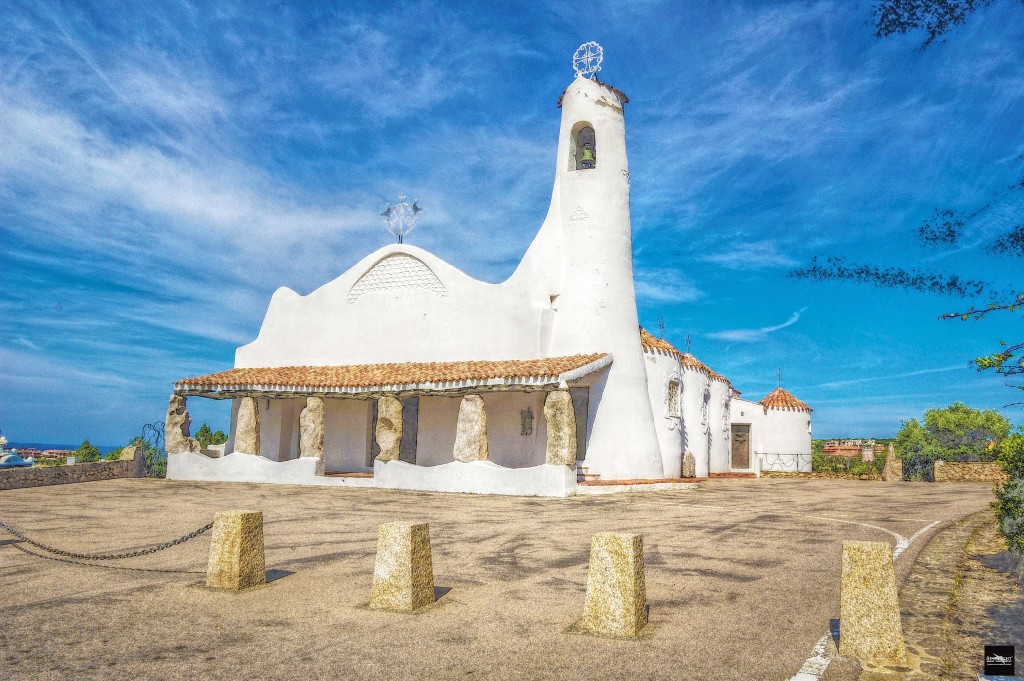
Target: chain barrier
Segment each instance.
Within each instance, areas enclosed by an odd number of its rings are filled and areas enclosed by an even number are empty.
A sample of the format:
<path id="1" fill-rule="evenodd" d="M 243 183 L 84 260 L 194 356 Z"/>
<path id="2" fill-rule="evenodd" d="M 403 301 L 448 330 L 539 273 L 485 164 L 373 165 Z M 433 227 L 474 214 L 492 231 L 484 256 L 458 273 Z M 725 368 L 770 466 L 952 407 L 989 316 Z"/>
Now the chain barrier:
<path id="1" fill-rule="evenodd" d="M 160 568 L 145 568 L 130 566 L 73 560 L 52 555 L 48 555 L 31 551 L 21 546 L 16 542 L 12 542 L 9 546 L 27 555 L 42 559 L 75 565 L 106 569 L 111 569 L 140 572 L 151 572 L 173 574 L 207 574 L 203 571 L 162 569 Z"/>
<path id="2" fill-rule="evenodd" d="M 43 551 L 65 557 L 86 560 L 113 560 L 131 558 L 155 553 L 183 543 L 201 535 L 211 529 L 215 523 L 211 522 L 191 532 L 173 540 L 134 551 L 119 553 L 97 553 L 91 554 L 77 553 L 51 547 L 31 539 L 2 520 L 0 520 L 0 528 L 12 535 Z"/>

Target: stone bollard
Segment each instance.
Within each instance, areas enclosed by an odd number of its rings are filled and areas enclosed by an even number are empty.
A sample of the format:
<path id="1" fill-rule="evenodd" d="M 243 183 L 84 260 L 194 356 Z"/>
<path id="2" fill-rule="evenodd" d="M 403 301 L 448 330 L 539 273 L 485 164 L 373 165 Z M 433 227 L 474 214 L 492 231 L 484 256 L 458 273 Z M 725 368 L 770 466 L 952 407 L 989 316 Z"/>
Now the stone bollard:
<path id="1" fill-rule="evenodd" d="M 595 534 L 592 541 L 584 612 L 579 628 L 590 633 L 620 637 L 636 637 L 647 623 L 645 572 L 642 535 L 636 534 L 607 532 Z"/>
<path id="2" fill-rule="evenodd" d="M 842 548 L 842 561 L 839 652 L 841 656 L 855 658 L 871 665 L 901 665 L 906 663 L 907 655 L 902 631 L 892 552 L 890 546 L 885 542 L 845 541 Z"/>
<path id="3" fill-rule="evenodd" d="M 216 513 L 215 517 L 208 565 L 206 586 L 211 588 L 237 590 L 266 584 L 262 511 L 223 511 Z"/>
<path id="4" fill-rule="evenodd" d="M 428 523 L 392 522 L 380 525 L 376 560 L 371 592 L 370 608 L 408 613 L 435 601 L 431 550 Z"/>

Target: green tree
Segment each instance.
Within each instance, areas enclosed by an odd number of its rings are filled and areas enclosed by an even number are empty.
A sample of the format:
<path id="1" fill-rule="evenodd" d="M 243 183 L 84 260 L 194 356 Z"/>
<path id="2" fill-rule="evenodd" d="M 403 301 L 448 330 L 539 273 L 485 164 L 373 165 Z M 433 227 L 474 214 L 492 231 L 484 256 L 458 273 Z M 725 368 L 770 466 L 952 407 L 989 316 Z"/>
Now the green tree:
<path id="1" fill-rule="evenodd" d="M 1010 421 L 994 410 L 975 410 L 960 402 L 956 402 L 945 409 L 930 409 L 925 412 L 925 428 L 935 439 L 943 451 L 943 458 L 947 460 L 972 461 L 993 460 L 996 454 L 995 446 L 1010 434 L 1011 426 Z"/>
<path id="2" fill-rule="evenodd" d="M 1005 537 L 1009 550 L 1019 556 L 1024 557 L 1024 431 L 1010 435 L 1001 442 L 998 448 L 997 459 L 1008 476 L 1006 483 L 998 485 L 995 490 L 996 498 L 993 507 L 999 521 L 1000 532 Z"/>
<path id="3" fill-rule="evenodd" d="M 930 409 L 925 412 L 923 424 L 914 419 L 904 420 L 896 438 L 895 447 L 905 461 L 914 458 L 932 461 L 939 459 L 951 461 L 966 461 L 993 460 L 996 455 L 996 445 L 1008 436 L 1012 426 L 1007 419 L 994 410 L 976 410 L 960 402 L 956 402 L 948 407 L 940 409 Z"/>
<path id="4" fill-rule="evenodd" d="M 212 431 L 208 424 L 203 423 L 196 433 L 195 438 L 199 443 L 201 447 L 205 449 L 211 444 L 215 445 L 225 443 L 228 439 L 222 430 Z"/>
<path id="5" fill-rule="evenodd" d="M 101 456 L 99 450 L 87 439 L 82 442 L 80 447 L 76 450 L 74 454 L 78 462 L 92 462 L 99 461 Z"/>

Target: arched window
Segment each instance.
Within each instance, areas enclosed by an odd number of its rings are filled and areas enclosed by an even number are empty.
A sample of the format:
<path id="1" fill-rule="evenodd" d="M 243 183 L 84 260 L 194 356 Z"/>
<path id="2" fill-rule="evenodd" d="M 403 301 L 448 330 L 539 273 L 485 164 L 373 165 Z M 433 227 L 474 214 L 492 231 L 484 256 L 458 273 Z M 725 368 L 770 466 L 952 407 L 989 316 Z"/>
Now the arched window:
<path id="1" fill-rule="evenodd" d="M 596 135 L 594 130 L 588 122 L 579 122 L 573 127 L 572 134 L 571 157 L 570 170 L 592 169 L 596 167 L 597 157 Z"/>

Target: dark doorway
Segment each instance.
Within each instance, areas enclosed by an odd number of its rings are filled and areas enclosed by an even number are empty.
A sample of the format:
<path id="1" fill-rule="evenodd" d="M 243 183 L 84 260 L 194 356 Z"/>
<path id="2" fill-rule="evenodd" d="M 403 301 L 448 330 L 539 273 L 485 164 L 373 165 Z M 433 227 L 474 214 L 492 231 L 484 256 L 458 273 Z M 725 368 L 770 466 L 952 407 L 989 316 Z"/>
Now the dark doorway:
<path id="1" fill-rule="evenodd" d="M 732 445 L 731 454 L 731 468 L 736 469 L 750 469 L 750 424 L 733 424 L 731 427 L 731 441 Z"/>

